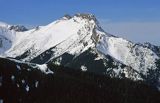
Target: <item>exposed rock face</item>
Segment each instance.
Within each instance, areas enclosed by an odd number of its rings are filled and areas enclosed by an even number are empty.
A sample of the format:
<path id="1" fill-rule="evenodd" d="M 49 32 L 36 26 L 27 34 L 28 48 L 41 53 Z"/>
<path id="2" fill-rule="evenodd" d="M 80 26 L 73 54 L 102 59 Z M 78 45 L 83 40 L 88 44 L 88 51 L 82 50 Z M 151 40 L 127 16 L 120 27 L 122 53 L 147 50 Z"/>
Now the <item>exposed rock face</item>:
<path id="1" fill-rule="evenodd" d="M 70 19 L 72 18 L 69 14 L 65 14 L 63 18 Z"/>
<path id="2" fill-rule="evenodd" d="M 13 30 L 19 32 L 23 32 L 28 30 L 26 27 L 17 25 L 12 25 L 14 26 L 11 26 L 10 25 L 9 30 Z"/>

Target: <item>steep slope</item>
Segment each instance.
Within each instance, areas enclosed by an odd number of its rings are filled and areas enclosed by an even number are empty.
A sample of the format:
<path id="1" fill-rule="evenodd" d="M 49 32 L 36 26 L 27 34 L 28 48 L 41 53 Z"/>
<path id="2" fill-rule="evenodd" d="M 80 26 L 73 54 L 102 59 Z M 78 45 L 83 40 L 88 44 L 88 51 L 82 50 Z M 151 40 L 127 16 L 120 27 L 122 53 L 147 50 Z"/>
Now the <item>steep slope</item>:
<path id="1" fill-rule="evenodd" d="M 74 39 L 77 33 L 82 27 L 83 29 L 86 20 L 84 20 L 80 23 L 79 24 L 77 20 L 76 22 L 74 18 L 70 19 L 63 17 L 63 18 L 52 23 L 46 26 L 42 27 L 35 28 L 35 29 L 24 32 L 18 33 L 16 34 L 18 38 L 15 42 L 11 49 L 6 52 L 8 56 L 13 57 L 15 57 L 21 55 L 25 52 L 29 52 L 28 53 L 29 56 L 24 59 L 29 60 L 30 60 L 46 50 L 47 50 L 52 47 L 53 47 L 61 42 L 66 40 L 67 39 L 72 36 L 72 39 Z M 63 45 L 64 47 L 67 45 Z"/>
<path id="2" fill-rule="evenodd" d="M 142 74 L 146 74 L 148 69 L 156 69 L 156 67 L 155 63 L 158 58 L 159 60 L 159 58 L 152 50 L 148 48 L 143 46 L 143 45 L 133 43 L 128 41 L 121 38 L 109 37 L 103 36 L 99 43 L 97 45 L 97 49 L 101 52 L 107 55 L 108 54 L 121 62 L 129 66 L 130 66 L 136 70 L 142 73 Z"/>

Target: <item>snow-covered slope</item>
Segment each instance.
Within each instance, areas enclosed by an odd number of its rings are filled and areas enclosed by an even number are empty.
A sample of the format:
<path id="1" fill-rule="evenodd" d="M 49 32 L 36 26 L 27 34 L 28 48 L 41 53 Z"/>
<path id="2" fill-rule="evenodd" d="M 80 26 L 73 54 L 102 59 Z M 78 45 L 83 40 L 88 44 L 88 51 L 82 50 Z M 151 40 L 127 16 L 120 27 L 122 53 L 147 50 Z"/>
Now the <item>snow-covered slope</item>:
<path id="1" fill-rule="evenodd" d="M 10 25 L 6 23 L 5 23 L 0 21 L 0 27 L 6 27 L 6 28 Z"/>
<path id="2" fill-rule="evenodd" d="M 15 38 L 15 31 L 13 31 L 9 30 L 10 25 L 6 24 L 7 23 L 0 22 L 0 54 L 4 54 L 5 52 L 5 51 L 9 50 L 12 46 L 12 44 Z"/>
<path id="3" fill-rule="evenodd" d="M 1 55 L 16 58 L 25 61 L 29 61 L 41 64 L 53 62 L 59 64 L 63 63 L 61 62 L 67 59 L 67 62 L 65 61 L 64 65 L 72 67 L 77 64 L 78 68 L 84 67 L 88 68 L 92 66 L 85 63 L 91 63 L 89 64 L 96 63 L 93 61 L 102 61 L 98 64 L 103 64 L 105 68 L 104 74 L 108 73 L 112 74 L 119 75 L 124 73 L 126 77 L 136 80 L 147 78 L 150 74 L 151 71 L 158 70 L 155 62 L 159 59 L 159 54 L 160 50 L 159 47 L 145 44 L 137 44 L 129 41 L 122 38 L 116 37 L 112 35 L 105 32 L 100 26 L 97 20 L 94 15 L 88 14 L 77 14 L 72 17 L 67 15 L 60 19 L 48 25 L 44 26 L 40 26 L 33 29 L 25 31 L 24 29 L 19 29 L 15 26 L 11 28 L 7 26 L 3 23 L 1 23 L 0 35 L 6 37 L 6 42 L 3 38 L 3 44 L 9 44 L 3 46 L 0 50 Z M 111 68 L 107 67 L 106 63 L 110 63 L 109 59 L 113 62 L 110 64 L 117 64 Z M 91 62 L 83 62 L 88 59 Z M 157 71 L 158 79 L 160 74 Z M 77 60 L 81 63 L 78 64 Z M 122 68 L 122 65 L 126 66 Z"/>
<path id="4" fill-rule="evenodd" d="M 127 65 L 132 67 L 133 68 L 137 71 L 141 71 L 142 74 L 146 74 L 149 68 L 150 69 L 155 69 L 156 67 L 155 63 L 158 58 L 159 60 L 159 57 L 150 49 L 141 45 L 133 43 L 121 38 L 111 37 L 102 36 L 101 39 L 97 45 L 97 49 L 101 52 L 107 55 L 108 54 L 121 62 Z"/>
<path id="5" fill-rule="evenodd" d="M 16 32 L 16 38 L 11 48 L 4 53 L 11 57 L 15 57 L 21 55 L 25 52 L 28 51 L 30 56 L 25 59 L 31 59 L 37 56 L 41 53 L 58 44 L 62 42 L 62 41 L 66 41 L 68 38 L 72 38 L 73 40 L 73 41 L 77 39 L 77 33 L 80 32 L 80 28 L 85 28 L 86 19 L 82 20 L 80 18 L 76 17 L 69 19 L 65 17 L 63 17 L 63 18 L 52 23 L 46 26 L 40 27 L 38 27 L 34 29 L 24 32 Z M 62 46 L 65 48 L 67 44 L 66 44 Z M 87 30 L 83 33 L 86 34 Z M 71 42 L 69 41 L 68 41 L 69 43 Z"/>

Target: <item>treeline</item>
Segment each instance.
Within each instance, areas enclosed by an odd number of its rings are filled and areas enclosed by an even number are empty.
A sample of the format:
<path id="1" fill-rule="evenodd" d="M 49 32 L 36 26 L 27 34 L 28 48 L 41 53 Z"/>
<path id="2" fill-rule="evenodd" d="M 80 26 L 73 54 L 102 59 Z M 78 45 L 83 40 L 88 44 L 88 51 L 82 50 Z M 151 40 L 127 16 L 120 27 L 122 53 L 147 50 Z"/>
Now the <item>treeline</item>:
<path id="1" fill-rule="evenodd" d="M 3 100 L 3 103 L 160 103 L 160 93 L 157 89 L 152 88 L 141 81 L 135 82 L 132 81 L 128 79 L 124 79 L 112 78 L 105 76 L 100 75 L 96 75 L 92 73 L 84 72 L 82 72 L 79 70 L 72 69 L 61 66 L 51 65 L 47 65 L 49 66 L 51 70 L 53 70 L 54 74 L 51 74 L 47 75 L 42 73 L 38 70 L 29 66 L 30 65 L 24 64 L 17 64 L 17 63 L 4 59 L 0 59 L 0 77 L 3 77 L 0 81 L 2 84 L 0 87 L 0 100 Z M 30 88 L 25 88 L 28 86 Z M 20 66 L 21 69 L 19 69 Z M 14 78 L 12 77 L 15 76 Z"/>

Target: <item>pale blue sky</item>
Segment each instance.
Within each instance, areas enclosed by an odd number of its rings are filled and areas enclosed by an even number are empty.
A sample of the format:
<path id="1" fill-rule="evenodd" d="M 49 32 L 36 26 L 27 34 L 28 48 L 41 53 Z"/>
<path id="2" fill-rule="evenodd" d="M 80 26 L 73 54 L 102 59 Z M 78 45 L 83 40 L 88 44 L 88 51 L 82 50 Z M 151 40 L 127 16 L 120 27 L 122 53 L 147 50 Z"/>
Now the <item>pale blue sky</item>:
<path id="1" fill-rule="evenodd" d="M 36 25 L 45 25 L 61 17 L 65 14 L 70 14 L 72 15 L 76 13 L 91 13 L 95 15 L 99 20 L 104 29 L 108 32 L 137 42 L 141 42 L 148 41 L 155 44 L 160 45 L 160 31 L 159 33 L 160 27 L 160 0 L 0 0 L 0 21 L 1 21 L 13 24 Z"/>

